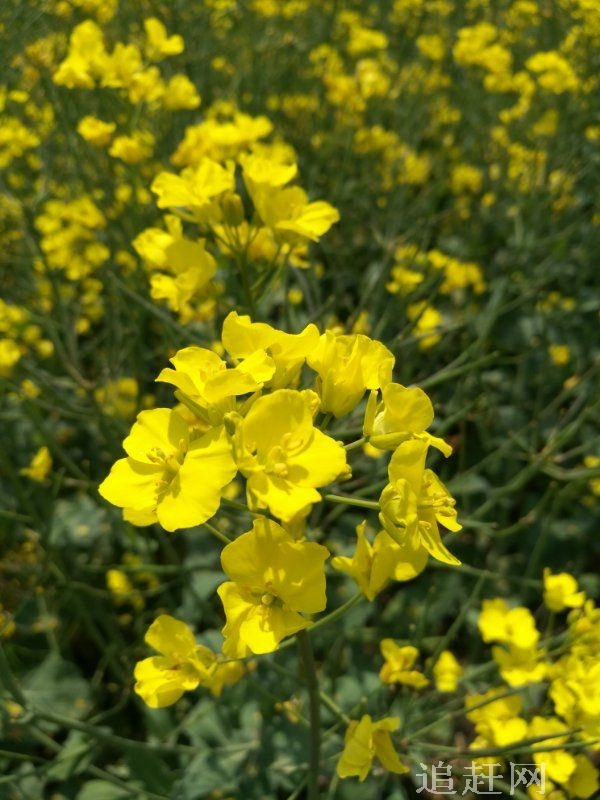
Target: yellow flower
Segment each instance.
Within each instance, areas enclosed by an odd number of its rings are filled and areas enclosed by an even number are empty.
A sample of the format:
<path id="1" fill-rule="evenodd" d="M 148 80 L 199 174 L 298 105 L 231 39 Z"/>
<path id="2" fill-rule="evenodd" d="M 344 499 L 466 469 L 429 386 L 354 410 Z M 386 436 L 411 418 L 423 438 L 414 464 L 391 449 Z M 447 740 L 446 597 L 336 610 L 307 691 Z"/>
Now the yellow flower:
<path id="1" fill-rule="evenodd" d="M 204 240 L 193 241 L 183 238 L 179 238 L 167 245 L 164 252 L 165 266 L 173 275 L 158 273 L 151 275 L 151 296 L 155 299 L 166 299 L 173 310 L 178 311 L 201 289 L 206 286 L 215 273 L 217 265 L 215 259 L 205 249 Z"/>
<path id="2" fill-rule="evenodd" d="M 461 163 L 452 168 L 450 179 L 450 184 L 452 192 L 457 195 L 466 194 L 470 193 L 475 194 L 480 192 L 483 184 L 483 175 L 481 170 L 469 164 Z"/>
<path id="3" fill-rule="evenodd" d="M 171 110 L 187 109 L 189 110 L 199 108 L 201 99 L 194 85 L 185 74 L 175 74 L 167 83 L 162 101 L 165 108 Z"/>
<path id="4" fill-rule="evenodd" d="M 503 747 L 508 744 L 522 740 L 527 734 L 527 722 L 518 715 L 522 709 L 522 698 L 517 695 L 494 699 L 500 690 L 492 689 L 485 693 L 472 695 L 465 699 L 466 717 L 474 723 L 477 733 L 493 746 Z"/>
<path id="5" fill-rule="evenodd" d="M 108 381 L 105 385 L 101 386 L 94 390 L 94 399 L 102 409 L 102 413 L 112 416 L 120 417 L 124 419 L 130 419 L 134 417 L 136 409 L 138 406 L 138 397 L 139 389 L 137 379 L 130 377 L 123 377 L 115 380 Z"/>
<path id="6" fill-rule="evenodd" d="M 236 397 L 259 390 L 274 374 L 274 365 L 272 359 L 262 350 L 258 350 L 234 368 L 228 368 L 227 363 L 213 351 L 195 346 L 191 346 L 178 351 L 170 360 L 175 369 L 164 368 L 155 380 L 172 384 L 194 403 L 194 409 L 200 417 L 211 424 L 221 423 L 225 414 L 236 410 Z"/>
<path id="7" fill-rule="evenodd" d="M 271 132 L 274 125 L 264 116 L 253 117 L 237 111 L 229 104 L 214 103 L 210 110 L 212 117 L 204 120 L 200 123 L 186 128 L 184 138 L 171 158 L 172 163 L 179 167 L 196 165 L 206 156 L 219 160 L 234 158 Z"/>
<path id="8" fill-rule="evenodd" d="M 125 89 L 132 85 L 137 79 L 142 69 L 142 55 L 137 45 L 117 42 L 111 54 L 106 56 L 103 62 L 103 69 L 99 76 L 101 86 L 110 88 Z"/>
<path id="9" fill-rule="evenodd" d="M 159 61 L 170 56 L 180 54 L 184 49 L 184 39 L 179 35 L 167 36 L 167 32 L 165 27 L 161 21 L 153 17 L 144 20 L 144 29 L 146 34 L 147 40 L 145 48 L 147 58 L 152 61 Z"/>
<path id="10" fill-rule="evenodd" d="M 365 522 L 356 527 L 357 543 L 353 557 L 337 556 L 331 560 L 332 567 L 350 575 L 356 582 L 361 592 L 371 601 L 382 591 L 390 580 L 405 581 L 410 580 L 422 572 L 425 567 L 428 556 L 427 551 L 422 548 L 412 548 L 409 541 L 398 544 L 384 531 L 378 532 L 372 546 L 365 535 Z"/>
<path id="11" fill-rule="evenodd" d="M 246 673 L 251 666 L 241 661 L 226 661 L 222 663 L 217 662 L 209 679 L 206 683 L 206 686 L 215 697 L 220 697 L 225 686 L 232 685 L 238 682 Z"/>
<path id="12" fill-rule="evenodd" d="M 394 361 L 394 356 L 383 344 L 362 334 L 338 335 L 328 329 L 321 337 L 316 347 L 307 359 L 308 365 L 318 373 L 316 388 L 321 400 L 321 411 L 332 413 L 338 418 L 352 411 L 361 399 L 367 389 L 376 390 L 390 383 Z"/>
<path id="13" fill-rule="evenodd" d="M 513 645 L 518 648 L 525 650 L 536 646 L 540 635 L 536 628 L 532 614 L 527 608 L 521 607 L 510 609 L 502 598 L 483 601 L 478 624 L 484 642 L 502 642 Z"/>
<path id="14" fill-rule="evenodd" d="M 324 563 L 330 554 L 327 548 L 315 543 L 295 540 L 293 536 L 273 521 L 258 517 L 254 521 L 252 530 L 241 535 L 222 550 L 221 559 L 223 570 L 231 580 L 218 587 L 218 593 L 223 603 L 227 620 L 223 633 L 226 640 L 222 651 L 230 657 L 243 657 L 251 653 L 266 653 L 276 650 L 281 640 L 309 626 L 311 620 L 301 615 L 321 612 L 326 606 Z"/>
<path id="15" fill-rule="evenodd" d="M 412 646 L 399 646 L 391 639 L 387 638 L 381 641 L 380 646 L 385 662 L 380 671 L 380 679 L 385 683 L 396 683 L 409 686 L 416 689 L 423 688 L 429 684 L 429 680 L 420 672 L 412 668 L 419 655 L 418 649 Z"/>
<path id="16" fill-rule="evenodd" d="M 198 525 L 212 517 L 218 509 L 222 491 L 237 473 L 230 446 L 223 426 L 216 427 L 201 435 L 197 435 L 177 412 L 164 408 L 141 412 L 123 445 L 128 457 L 117 461 L 99 488 L 100 495 L 115 505 L 135 513 L 128 518 L 136 524 L 150 524 L 156 520 L 168 531 Z"/>
<path id="17" fill-rule="evenodd" d="M 397 383 L 388 383 L 382 390 L 382 401 L 378 404 L 376 391 L 371 392 L 367 404 L 362 434 L 369 437 L 369 442 L 375 447 L 386 450 L 395 448 L 404 441 L 415 438 L 422 439 L 438 449 L 446 456 L 451 455 L 452 449 L 443 439 L 426 434 L 426 430 L 433 421 L 434 413 L 431 401 L 425 392 L 418 388 L 407 388 Z"/>
<path id="18" fill-rule="evenodd" d="M 388 468 L 390 483 L 384 489 L 380 497 L 380 522 L 391 538 L 401 545 L 409 543 L 412 548 L 424 549 L 439 561 L 456 565 L 460 563 L 447 549 L 441 539 L 438 525 L 442 525 L 449 530 L 457 531 L 462 528 L 456 517 L 455 502 L 444 485 L 432 471 L 424 468 L 428 444 L 424 440 L 409 440 L 399 445 L 393 455 Z"/>
<path id="19" fill-rule="evenodd" d="M 137 610 L 143 609 L 145 605 L 143 595 L 133 586 L 126 573 L 118 569 L 109 569 L 106 574 L 106 581 L 107 587 L 111 593 L 116 604 L 120 605 L 129 603 Z"/>
<path id="20" fill-rule="evenodd" d="M 561 737 L 556 735 L 568 729 L 567 724 L 555 717 L 548 717 L 534 716 L 531 721 L 527 733 L 528 737 L 534 738 L 549 735 L 548 746 L 553 749 L 543 751 L 543 741 L 536 743 L 535 748 L 535 762 L 539 764 L 544 763 L 547 777 L 552 781 L 561 784 L 567 783 L 577 767 L 574 755 L 566 750 L 554 749 L 568 740 L 568 736 Z"/>
<path id="21" fill-rule="evenodd" d="M 418 343 L 419 348 L 425 350 L 436 345 L 441 339 L 441 335 L 437 332 L 440 328 L 442 321 L 442 315 L 433 307 L 423 302 L 412 304 L 408 307 L 407 312 L 408 318 L 414 322 L 414 330 Z"/>
<path id="22" fill-rule="evenodd" d="M 238 422 L 234 442 L 236 460 L 240 470 L 247 478 L 247 494 L 249 506 L 253 509 L 269 509 L 273 515 L 286 522 L 306 515 L 313 504 L 322 498 L 316 489 L 326 485 L 348 471 L 345 452 L 343 446 L 313 426 L 313 414 L 319 402 L 314 392 L 282 389 L 257 399 L 244 419 Z"/>
<path id="23" fill-rule="evenodd" d="M 297 384 L 302 366 L 319 341 L 319 333 L 317 327 L 311 323 L 300 333 L 295 335 L 278 330 L 265 323 L 253 323 L 249 316 L 240 316 L 233 310 L 223 322 L 222 341 L 227 352 L 235 359 L 247 359 L 257 351 L 265 351 L 272 359 L 275 365 L 275 373 L 265 384 L 273 388 L 282 388 Z"/>
<path id="24" fill-rule="evenodd" d="M 416 38 L 415 42 L 421 54 L 425 57 L 433 61 L 440 61 L 444 59 L 446 48 L 443 38 L 438 34 L 422 34 Z"/>
<path id="25" fill-rule="evenodd" d="M 569 363 L 570 359 L 570 348 L 566 345 L 560 345 L 557 344 L 548 346 L 548 352 L 553 363 L 557 366 L 563 366 Z"/>
<path id="26" fill-rule="evenodd" d="M 575 769 L 570 778 L 566 787 L 567 791 L 573 796 L 579 798 L 589 798 L 593 796 L 597 793 L 599 787 L 598 770 L 586 755 L 582 754 L 574 754 L 575 765 Z"/>
<path id="27" fill-rule="evenodd" d="M 293 163 L 286 163 L 277 161 L 257 154 L 242 154 L 239 159 L 243 169 L 244 181 L 250 194 L 258 190 L 258 186 L 267 186 L 272 188 L 284 186 L 297 175 L 297 165 Z"/>
<path id="28" fill-rule="evenodd" d="M 136 164 L 149 158 L 153 153 L 155 142 L 154 136 L 150 133 L 145 131 L 136 131 L 131 136 L 125 135 L 119 136 L 115 138 L 108 152 L 112 157 L 117 158 L 129 164 Z"/>
<path id="29" fill-rule="evenodd" d="M 13 339 L 2 337 L 0 340 L 0 376 L 9 376 L 13 367 L 21 358 L 23 354 L 21 349 Z"/>
<path id="30" fill-rule="evenodd" d="M 180 176 L 165 172 L 159 173 L 152 183 L 151 190 L 158 197 L 157 202 L 158 208 L 189 208 L 200 223 L 215 213 L 211 205 L 213 200 L 225 192 L 232 192 L 234 188 L 234 179 L 233 170 L 225 168 L 215 161 L 205 157 L 200 160 L 197 166 L 185 168 Z"/>
<path id="31" fill-rule="evenodd" d="M 597 643 L 592 639 L 587 646 L 567 654 L 553 665 L 553 678 L 549 691 L 557 715 L 564 719 L 569 727 L 582 727 L 584 737 L 595 738 L 600 737 L 600 664 L 597 659 Z"/>
<path id="32" fill-rule="evenodd" d="M 500 668 L 500 673 L 504 681 L 511 686 L 521 686 L 528 683 L 541 681 L 547 676 L 548 666 L 544 659 L 544 652 L 539 650 L 534 646 L 523 648 L 518 647 L 513 644 L 509 644 L 507 649 L 502 646 L 492 647 L 492 656 Z"/>
<path id="33" fill-rule="evenodd" d="M 576 580 L 572 575 L 565 573 L 552 574 L 549 568 L 545 568 L 543 576 L 544 588 L 543 600 L 548 609 L 553 612 L 560 612 L 568 608 L 578 608 L 582 607 L 585 601 L 585 596 L 584 592 L 578 592 L 578 585 Z"/>
<path id="34" fill-rule="evenodd" d="M 28 466 L 21 469 L 19 473 L 37 482 L 43 482 L 52 468 L 52 459 L 48 447 L 42 446 L 36 453 Z"/>
<path id="35" fill-rule="evenodd" d="M 576 90 L 580 84 L 576 74 L 567 60 L 556 51 L 537 52 L 526 60 L 525 65 L 531 72 L 536 74 L 538 83 L 541 87 L 554 94 L 560 94 L 564 92 Z"/>
<path id="36" fill-rule="evenodd" d="M 593 455 L 586 455 L 583 461 L 584 465 L 587 469 L 594 470 L 600 467 L 600 457 Z M 600 496 L 600 477 L 595 477 L 588 481 L 588 486 L 592 493 L 597 496 Z"/>
<path id="37" fill-rule="evenodd" d="M 153 708 L 161 708 L 175 703 L 185 691 L 190 691 L 211 680 L 215 665 L 216 657 L 209 649 L 197 644 L 190 628 L 184 623 L 168 615 L 160 615 L 146 632 L 145 641 L 161 655 L 145 659 L 137 663 L 134 672 L 136 682 L 134 688 L 147 705 Z"/>
<path id="38" fill-rule="evenodd" d="M 103 33 L 101 27 L 91 20 L 87 20 L 74 28 L 70 37 L 68 55 L 61 63 L 53 75 L 54 82 L 68 87 L 93 88 L 95 84 L 95 79 L 101 75 L 106 65 L 108 57 L 105 50 Z"/>
<path id="39" fill-rule="evenodd" d="M 265 183 L 257 184 L 247 181 L 248 188 L 257 213 L 264 224 L 286 240 L 304 237 L 316 242 L 324 234 L 340 219 L 339 211 L 325 201 L 309 202 L 306 192 L 298 186 L 286 187 L 272 187 Z"/>
<path id="40" fill-rule="evenodd" d="M 96 147 L 103 147 L 109 143 L 116 128 L 116 124 L 105 122 L 93 116 L 89 115 L 82 118 L 77 125 L 77 131 L 87 142 Z"/>
<path id="41" fill-rule="evenodd" d="M 391 732 L 398 730 L 400 723 L 399 719 L 395 717 L 386 717 L 374 723 L 369 715 L 364 715 L 360 721 L 351 721 L 346 732 L 344 749 L 337 766 L 337 773 L 340 778 L 357 776 L 361 782 L 365 780 L 376 757 L 385 769 L 398 774 L 402 774 L 408 771 L 407 767 L 401 762 L 394 748 L 391 737 Z"/>
<path id="42" fill-rule="evenodd" d="M 433 668 L 433 675 L 437 691 L 442 692 L 455 692 L 463 672 L 463 669 L 453 654 L 449 650 L 444 650 L 439 656 Z"/>

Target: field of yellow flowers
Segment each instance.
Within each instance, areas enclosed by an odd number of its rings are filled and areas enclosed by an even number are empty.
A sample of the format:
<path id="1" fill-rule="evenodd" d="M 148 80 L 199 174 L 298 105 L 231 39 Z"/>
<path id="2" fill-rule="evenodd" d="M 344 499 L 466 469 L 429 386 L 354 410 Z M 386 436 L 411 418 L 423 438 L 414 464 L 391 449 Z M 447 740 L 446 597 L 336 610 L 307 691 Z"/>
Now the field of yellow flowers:
<path id="1" fill-rule="evenodd" d="M 490 796 L 523 800 L 573 800 L 600 797 L 600 539 L 600 191 L 600 2 L 589 0 L 1 0 L 0 28 L 0 800 L 406 800 Z"/>

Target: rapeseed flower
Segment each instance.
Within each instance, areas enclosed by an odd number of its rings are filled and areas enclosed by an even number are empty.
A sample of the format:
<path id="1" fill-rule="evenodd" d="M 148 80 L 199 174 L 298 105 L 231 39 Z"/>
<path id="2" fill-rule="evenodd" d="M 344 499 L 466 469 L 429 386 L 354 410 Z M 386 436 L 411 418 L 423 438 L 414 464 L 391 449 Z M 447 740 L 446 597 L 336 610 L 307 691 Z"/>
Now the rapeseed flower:
<path id="1" fill-rule="evenodd" d="M 578 608 L 582 607 L 585 601 L 585 593 L 578 591 L 578 585 L 576 579 L 571 575 L 567 573 L 562 573 L 552 574 L 549 568 L 545 568 L 543 576 L 544 587 L 543 602 L 549 610 L 553 612 L 561 612 L 568 608 Z"/>
<path id="2" fill-rule="evenodd" d="M 241 535 L 222 550 L 221 559 L 223 570 L 230 579 L 217 589 L 223 604 L 227 620 L 223 632 L 225 640 L 222 652 L 231 657 L 240 658 L 252 653 L 260 654 L 275 651 L 282 639 L 308 627 L 311 620 L 306 616 L 323 610 L 326 605 L 324 561 L 329 557 L 328 549 L 314 542 L 298 541 L 278 524 L 265 518 L 256 518 L 251 530 Z"/>
<path id="3" fill-rule="evenodd" d="M 439 524 L 451 531 L 457 531 L 462 528 L 456 517 L 455 502 L 444 485 L 432 471 L 424 468 L 428 446 L 426 440 L 407 440 L 399 445 L 393 455 L 388 468 L 390 482 L 384 489 L 380 497 L 380 522 L 391 538 L 401 545 L 407 542 L 414 548 L 424 549 L 439 561 L 456 565 L 460 563 L 447 549 L 442 542 L 439 530 Z"/>
<path id="4" fill-rule="evenodd" d="M 389 383 L 381 389 L 382 401 L 378 403 L 378 393 L 372 390 L 367 403 L 363 428 L 363 434 L 369 437 L 369 443 L 380 450 L 394 449 L 404 441 L 411 439 L 422 439 L 438 449 L 446 456 L 451 455 L 452 449 L 443 439 L 428 434 L 426 430 L 434 420 L 434 412 L 431 401 L 425 392 L 417 387 L 407 388 L 397 383 Z"/>
<path id="5" fill-rule="evenodd" d="M 380 648 L 385 661 L 380 671 L 380 679 L 387 684 L 396 683 L 409 686 L 416 689 L 423 688 L 429 684 L 429 680 L 420 672 L 412 668 L 419 656 L 419 652 L 417 648 L 409 645 L 405 646 L 399 646 L 392 639 L 386 638 L 381 641 Z"/>
<path id="6" fill-rule="evenodd" d="M 321 411 L 332 413 L 337 418 L 350 413 L 359 402 L 367 389 L 376 390 L 390 383 L 394 361 L 394 356 L 383 344 L 362 334 L 338 335 L 328 329 L 321 337 L 316 347 L 307 358 L 308 365 L 318 373 L 316 388 L 321 400 Z"/>
<path id="7" fill-rule="evenodd" d="M 309 389 L 301 392 L 289 389 L 278 389 L 269 395 L 258 398 L 243 419 L 237 420 L 234 441 L 235 458 L 240 471 L 246 476 L 248 505 L 253 509 L 267 509 L 280 520 L 287 523 L 307 515 L 312 505 L 322 499 L 317 489 L 348 473 L 345 452 L 341 444 L 325 434 L 313 425 L 313 416 L 319 404 L 318 396 Z"/>
<path id="8" fill-rule="evenodd" d="M 222 491 L 234 477 L 237 470 L 233 459 L 230 442 L 223 426 L 217 426 L 204 433 L 196 433 L 176 411 L 164 408 L 140 412 L 129 435 L 122 444 L 128 456 L 116 462 L 107 478 L 100 485 L 99 492 L 108 501 L 125 510 L 126 515 L 136 524 L 150 524 L 157 521 L 168 531 L 194 526 L 206 521 L 215 514 L 219 506 Z"/>
<path id="9" fill-rule="evenodd" d="M 361 782 L 365 780 L 372 767 L 373 761 L 377 758 L 386 769 L 397 774 L 404 774 L 408 769 L 400 760 L 392 742 L 391 733 L 397 730 L 400 726 L 400 720 L 396 717 L 387 717 L 375 722 L 368 713 L 362 717 L 360 721 L 351 721 L 346 732 L 344 749 L 337 766 L 337 773 L 340 778 L 357 776 Z"/>
<path id="10" fill-rule="evenodd" d="M 264 383 L 274 389 L 295 386 L 299 379 L 301 369 L 308 355 L 313 351 L 319 340 L 319 332 L 317 326 L 311 323 L 300 334 L 290 334 L 276 329 L 265 323 L 252 322 L 248 316 L 240 316 L 233 310 L 224 320 L 222 334 L 223 346 L 234 359 L 248 359 L 258 351 L 265 351 L 275 364 L 275 373 Z"/>
<path id="11" fill-rule="evenodd" d="M 432 671 L 436 689 L 440 692 L 452 692 L 456 691 L 458 684 L 463 673 L 463 669 L 452 652 L 448 650 L 444 650 L 440 654 L 436 661 Z"/>
<path id="12" fill-rule="evenodd" d="M 53 461 L 49 450 L 47 446 L 42 446 L 34 455 L 29 465 L 20 470 L 20 474 L 25 476 L 37 482 L 43 482 L 46 478 L 52 468 Z"/>
<path id="13" fill-rule="evenodd" d="M 182 53 L 184 49 L 185 45 L 183 38 L 179 35 L 174 35 L 168 36 L 166 29 L 163 23 L 155 17 L 144 19 L 144 30 L 146 34 L 145 52 L 148 59 L 152 61 L 159 61 L 165 58 Z"/>
<path id="14" fill-rule="evenodd" d="M 371 601 L 386 587 L 390 580 L 403 581 L 411 580 L 424 570 L 428 557 L 427 551 L 418 546 L 411 546 L 411 540 L 407 539 L 400 544 L 392 539 L 385 531 L 378 532 L 372 545 L 367 538 L 364 522 L 356 527 L 357 542 L 353 557 L 341 556 L 334 557 L 331 562 L 332 567 L 351 576 L 367 599 Z"/>
<path id="15" fill-rule="evenodd" d="M 145 636 L 145 642 L 160 654 L 143 660 L 137 663 L 134 672 L 136 682 L 134 688 L 148 706 L 155 708 L 161 708 L 175 703 L 185 691 L 190 691 L 205 683 L 209 683 L 215 670 L 216 656 L 207 648 L 197 644 L 190 628 L 184 623 L 168 615 L 161 615 L 152 623 Z"/>
<path id="16" fill-rule="evenodd" d="M 536 646 L 540 635 L 535 626 L 535 622 L 531 613 L 528 609 L 523 607 L 509 608 L 505 600 L 499 598 L 491 600 L 483 600 L 482 608 L 478 621 L 478 625 L 484 642 L 503 642 L 525 650 Z"/>

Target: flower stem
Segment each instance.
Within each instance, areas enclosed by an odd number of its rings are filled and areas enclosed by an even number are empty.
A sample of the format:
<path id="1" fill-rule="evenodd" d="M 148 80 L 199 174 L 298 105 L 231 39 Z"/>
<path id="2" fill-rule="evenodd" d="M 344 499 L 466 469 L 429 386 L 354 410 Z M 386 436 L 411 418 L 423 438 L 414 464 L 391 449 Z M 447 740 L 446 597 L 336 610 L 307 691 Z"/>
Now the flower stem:
<path id="1" fill-rule="evenodd" d="M 363 445 L 368 441 L 368 437 L 362 437 L 355 441 L 348 444 L 344 445 L 344 449 L 347 451 L 355 449 Z"/>
<path id="2" fill-rule="evenodd" d="M 378 502 L 374 501 L 368 501 L 349 496 L 330 494 L 325 494 L 322 499 L 335 503 L 355 506 L 375 510 L 380 510 L 380 506 Z"/>
<path id="3" fill-rule="evenodd" d="M 337 620 L 338 618 L 342 616 L 363 598 L 362 592 L 358 592 L 358 593 L 333 611 L 318 620 L 311 625 L 311 630 L 313 631 L 318 628 Z"/>
<path id="4" fill-rule="evenodd" d="M 231 543 L 232 540 L 208 522 L 204 522 L 203 525 L 213 536 L 226 545 Z"/>
<path id="5" fill-rule="evenodd" d="M 297 639 L 303 672 L 308 692 L 309 702 L 310 737 L 309 765 L 307 791 L 307 800 L 319 800 L 319 790 L 318 783 L 320 767 L 320 700 L 317 673 L 310 639 L 306 630 L 300 630 L 297 635 Z"/>

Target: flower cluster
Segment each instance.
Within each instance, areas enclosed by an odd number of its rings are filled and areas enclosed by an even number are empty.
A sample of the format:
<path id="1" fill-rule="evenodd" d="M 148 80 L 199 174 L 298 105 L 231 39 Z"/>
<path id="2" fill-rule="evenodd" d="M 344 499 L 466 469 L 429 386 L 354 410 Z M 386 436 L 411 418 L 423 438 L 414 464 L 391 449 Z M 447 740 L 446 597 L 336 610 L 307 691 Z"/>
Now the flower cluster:
<path id="1" fill-rule="evenodd" d="M 252 309 L 255 294 L 272 281 L 288 265 L 306 268 L 307 243 L 319 240 L 339 218 L 338 210 L 325 201 L 310 201 L 306 192 L 298 185 L 289 185 L 298 172 L 294 151 L 280 144 L 268 144 L 257 141 L 270 132 L 271 126 L 266 118 L 253 119 L 230 109 L 220 109 L 227 114 L 223 122 L 211 117 L 199 125 L 188 127 L 183 141 L 173 156 L 174 163 L 183 167 L 179 174 L 163 171 L 156 175 L 151 186 L 159 209 L 166 210 L 163 227 L 146 228 L 136 238 L 132 244 L 150 272 L 151 296 L 157 300 L 163 300 L 184 319 L 189 318 L 217 269 L 217 259 L 232 259 L 245 292 L 247 305 Z M 199 238 L 189 238 L 182 227 L 185 222 L 194 224 L 201 234 Z M 242 193 L 252 204 L 245 208 Z M 237 188 L 240 180 L 244 188 L 243 193 Z"/>
<path id="2" fill-rule="evenodd" d="M 598 671 L 597 656 L 600 633 L 600 613 L 592 600 L 579 590 L 575 578 L 568 573 L 553 573 L 546 568 L 543 578 L 543 598 L 551 624 L 555 615 L 568 611 L 566 634 L 551 637 L 551 626 L 544 635 L 538 630 L 532 613 L 523 606 L 510 607 L 502 598 L 484 601 L 478 622 L 483 641 L 497 643 L 492 649 L 492 655 L 505 685 L 466 698 L 466 716 L 474 725 L 476 736 L 469 747 L 480 752 L 500 747 L 508 753 L 523 740 L 530 740 L 533 763 L 546 765 L 546 792 L 554 799 L 593 797 L 599 788 L 598 771 L 589 755 L 597 751 L 600 737 L 600 720 L 597 685 Z M 491 756 L 477 758 L 482 763 L 499 761 Z M 545 795 L 534 792 L 530 795 L 536 800 Z M 529 691 L 520 694 L 522 687 Z"/>
<path id="3" fill-rule="evenodd" d="M 453 499 L 433 471 L 424 466 L 430 445 L 448 455 L 452 448 L 426 430 L 434 420 L 431 402 L 422 389 L 404 387 L 391 381 L 395 357 L 382 343 L 361 334 L 320 333 L 312 323 L 298 334 L 289 334 L 231 311 L 223 323 L 222 344 L 231 359 L 229 363 L 212 350 L 192 345 L 177 352 L 156 380 L 173 386 L 179 406 L 141 411 L 123 445 L 127 456 L 117 461 L 99 489 L 103 497 L 123 509 L 123 517 L 137 526 L 158 523 L 169 532 L 206 523 L 217 513 L 228 486 L 237 476 L 245 478 L 246 506 L 254 517 L 252 528 L 224 546 L 220 561 L 228 580 L 217 589 L 225 612 L 223 653 L 232 660 L 276 650 L 282 639 L 310 626 L 311 616 L 326 609 L 325 563 L 331 554 L 325 545 L 309 540 L 307 521 L 314 505 L 328 499 L 353 505 L 353 496 L 321 494 L 323 489 L 351 477 L 347 456 L 354 448 L 328 434 L 326 423 L 355 413 L 367 391 L 370 397 L 362 413 L 364 437 L 356 444 L 369 443 L 374 449 L 393 451 L 388 470 L 389 483 L 369 507 L 378 512 L 381 529 L 370 543 L 365 521 L 358 527 L 355 556 L 336 556 L 331 566 L 351 575 L 366 598 L 373 599 L 391 580 L 406 581 L 418 575 L 425 567 L 429 555 L 450 565 L 459 563 L 442 542 L 439 527 L 459 531 Z M 193 677 L 177 685 L 183 689 L 198 685 L 199 664 L 187 657 Z M 313 382 L 302 389 L 310 370 Z M 154 647 L 167 656 L 164 644 Z M 175 697 L 169 688 L 163 699 Z"/>

